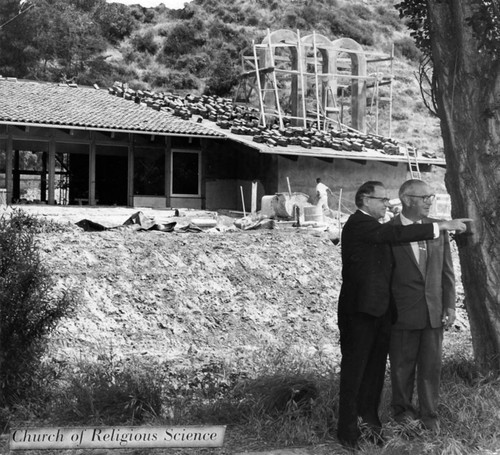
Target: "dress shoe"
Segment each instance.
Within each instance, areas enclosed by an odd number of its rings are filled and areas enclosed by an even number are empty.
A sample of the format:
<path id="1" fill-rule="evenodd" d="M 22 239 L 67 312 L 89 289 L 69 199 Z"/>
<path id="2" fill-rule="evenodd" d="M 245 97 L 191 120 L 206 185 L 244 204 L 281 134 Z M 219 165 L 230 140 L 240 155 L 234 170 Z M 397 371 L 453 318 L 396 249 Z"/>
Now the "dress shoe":
<path id="1" fill-rule="evenodd" d="M 394 419 L 396 423 L 402 424 L 406 424 L 417 419 L 417 417 L 416 413 L 410 410 L 405 410 L 407 411 L 404 411 L 394 415 Z"/>

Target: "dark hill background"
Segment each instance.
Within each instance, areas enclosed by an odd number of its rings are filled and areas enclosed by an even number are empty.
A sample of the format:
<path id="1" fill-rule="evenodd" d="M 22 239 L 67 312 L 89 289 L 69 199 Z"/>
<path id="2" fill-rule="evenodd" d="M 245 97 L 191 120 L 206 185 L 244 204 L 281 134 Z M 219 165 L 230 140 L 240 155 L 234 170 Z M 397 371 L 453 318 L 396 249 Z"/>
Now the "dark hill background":
<path id="1" fill-rule="evenodd" d="M 242 71 L 241 54 L 251 50 L 253 41 L 260 43 L 269 30 L 273 31 L 284 28 L 299 31 L 302 37 L 314 31 L 333 39 L 348 37 L 358 41 L 366 50 L 390 53 L 393 43 L 395 52 L 392 116 L 392 136 L 425 152 L 441 154 L 441 141 L 437 120 L 430 115 L 422 100 L 416 76 L 420 54 L 391 0 L 194 0 L 180 10 L 172 10 L 163 5 L 153 8 L 145 8 L 138 5 L 128 6 L 103 0 L 33 0 L 22 3 L 18 0 L 3 0 L 0 5 L 0 75 L 5 76 L 57 82 L 65 81 L 85 85 L 111 86 L 115 81 L 128 83 L 131 88 L 180 93 L 201 93 L 232 97 L 235 93 L 239 75 Z M 379 134 L 388 134 L 389 105 L 385 104 L 379 110 Z M 369 132 L 374 132 L 374 119 L 368 118 Z"/>

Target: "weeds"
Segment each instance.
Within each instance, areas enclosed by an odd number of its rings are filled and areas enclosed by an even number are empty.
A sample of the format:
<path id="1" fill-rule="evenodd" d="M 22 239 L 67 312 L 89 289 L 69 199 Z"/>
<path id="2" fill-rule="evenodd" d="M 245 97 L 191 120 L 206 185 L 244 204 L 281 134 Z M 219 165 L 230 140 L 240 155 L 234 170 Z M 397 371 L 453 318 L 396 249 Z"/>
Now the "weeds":
<path id="1" fill-rule="evenodd" d="M 419 421 L 415 420 L 402 425 L 389 421 L 386 426 L 387 433 L 390 437 L 386 446 L 379 454 L 398 454 L 418 455 L 422 454 L 437 455 L 459 455 L 492 453 L 487 450 L 499 449 L 500 431 L 498 426 L 500 419 L 500 377 L 483 378 L 472 360 L 457 355 L 444 362 L 441 385 L 440 402 L 438 410 L 440 417 L 440 430 L 436 432 L 428 431 L 422 428 Z M 385 406 L 390 406 L 387 399 Z"/>
<path id="2" fill-rule="evenodd" d="M 146 362 L 141 362 L 136 359 L 124 360 L 117 360 L 111 355 L 101 357 L 97 362 L 81 361 L 64 372 L 59 382 L 58 390 L 53 390 L 56 415 L 64 422 L 103 424 L 111 425 L 123 423 L 136 424 L 152 421 L 160 416 L 162 405 L 162 392 L 164 385 L 164 378 L 161 370 Z"/>
<path id="3" fill-rule="evenodd" d="M 56 228 L 55 224 L 44 222 L 19 210 L 15 210 L 9 213 L 5 212 L 0 218 L 0 405 L 9 407 L 28 394 L 29 389 L 33 386 L 34 373 L 38 367 L 41 356 L 45 349 L 46 337 L 55 327 L 60 319 L 71 313 L 75 303 L 75 294 L 70 290 L 57 290 L 55 281 L 40 259 L 35 240 L 35 234 L 45 230 L 53 232 Z"/>
<path id="4" fill-rule="evenodd" d="M 49 421 L 53 424 L 150 424 L 154 425 L 221 424 L 244 428 L 245 433 L 259 440 L 281 445 L 308 445 L 323 444 L 335 439 L 339 377 L 337 373 L 323 375 L 313 372 L 274 371 L 271 375 L 260 374 L 252 378 L 221 363 L 211 362 L 196 370 L 176 370 L 175 365 L 136 359 L 116 359 L 111 355 L 101 355 L 98 360 L 81 362 L 74 365 L 48 364 L 36 380 L 40 387 L 37 393 L 38 401 L 24 401 L 15 407 L 14 421 Z M 395 455 L 461 455 L 487 453 L 478 451 L 498 448 L 500 433 L 498 428 L 500 403 L 500 377 L 482 378 L 470 359 L 456 358 L 444 362 L 439 412 L 442 426 L 438 432 L 426 431 L 417 420 L 399 426 L 390 417 L 390 386 L 388 377 L 384 392 L 382 410 L 386 443 L 382 448 L 362 440 L 360 453 Z"/>
<path id="5" fill-rule="evenodd" d="M 338 393 L 338 380 L 335 376 L 318 377 L 312 374 L 277 374 L 248 381 L 240 386 L 238 393 L 252 404 L 251 424 L 263 439 L 276 441 L 286 445 L 295 444 L 314 444 L 324 440 L 335 426 L 335 419 L 336 400 Z"/>

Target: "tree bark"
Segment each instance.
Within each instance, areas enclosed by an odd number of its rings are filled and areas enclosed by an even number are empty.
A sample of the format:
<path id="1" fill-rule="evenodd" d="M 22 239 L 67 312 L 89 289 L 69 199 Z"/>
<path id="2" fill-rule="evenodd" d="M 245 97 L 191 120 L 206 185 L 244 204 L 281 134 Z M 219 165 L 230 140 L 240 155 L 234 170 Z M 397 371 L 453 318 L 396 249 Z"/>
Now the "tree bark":
<path id="1" fill-rule="evenodd" d="M 452 0 L 442 1 L 428 0 L 431 45 L 435 76 L 437 80 L 437 101 L 447 166 L 446 185 L 451 198 L 453 217 L 469 217 L 474 219 L 472 236 L 458 236 L 459 255 L 465 294 L 465 302 L 470 322 L 474 355 L 476 360 L 484 373 L 500 370 L 500 56 L 495 60 L 490 54 L 478 51 L 478 44 L 466 19 L 472 15 L 472 9 L 479 0 Z"/>

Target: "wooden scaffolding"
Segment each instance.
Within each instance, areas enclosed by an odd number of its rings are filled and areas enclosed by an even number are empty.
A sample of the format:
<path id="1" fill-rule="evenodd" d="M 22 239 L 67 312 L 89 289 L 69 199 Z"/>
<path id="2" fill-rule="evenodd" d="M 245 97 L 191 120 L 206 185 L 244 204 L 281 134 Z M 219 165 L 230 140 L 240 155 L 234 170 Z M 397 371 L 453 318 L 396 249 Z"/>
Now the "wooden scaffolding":
<path id="1" fill-rule="evenodd" d="M 286 124 L 322 129 L 335 128 L 339 130 L 348 129 L 380 135 L 381 103 L 388 103 L 388 123 L 386 136 L 392 137 L 392 97 L 394 48 L 389 54 L 365 51 L 354 40 L 346 39 L 332 41 L 315 33 L 301 38 L 300 33 L 283 30 L 271 33 L 268 29 L 267 35 L 260 44 L 253 42 L 251 52 L 242 53 L 241 62 L 243 69 L 235 98 L 235 102 L 258 103 L 260 111 L 260 121 L 262 125 L 277 124 L 281 128 Z M 382 92 L 383 86 L 388 86 L 388 91 Z M 347 125 L 350 116 L 351 122 Z"/>

